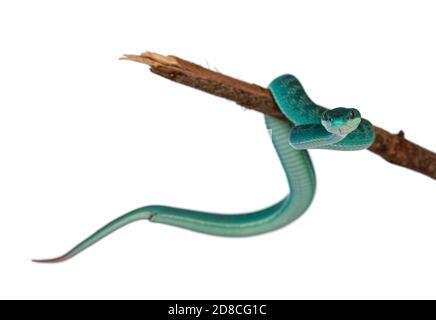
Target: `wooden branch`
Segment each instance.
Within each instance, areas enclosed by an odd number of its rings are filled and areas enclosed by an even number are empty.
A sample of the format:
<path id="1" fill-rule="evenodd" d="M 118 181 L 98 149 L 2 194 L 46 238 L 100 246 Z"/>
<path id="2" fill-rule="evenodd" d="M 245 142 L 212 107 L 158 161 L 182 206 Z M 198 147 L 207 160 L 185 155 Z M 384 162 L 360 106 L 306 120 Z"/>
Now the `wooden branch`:
<path id="1" fill-rule="evenodd" d="M 233 101 L 246 108 L 255 110 L 283 120 L 286 120 L 275 103 L 268 89 L 236 79 L 200 66 L 174 56 L 164 56 L 159 54 L 148 52 L 138 55 L 126 55 L 120 59 L 139 62 L 150 66 L 150 70 L 154 73 L 171 80 L 209 93 Z M 381 128 L 375 127 L 376 136 L 375 143 L 368 149 L 391 163 L 414 170 L 430 177 L 436 180 L 436 154 L 406 139 L 402 130 L 397 134 L 392 134 Z"/>

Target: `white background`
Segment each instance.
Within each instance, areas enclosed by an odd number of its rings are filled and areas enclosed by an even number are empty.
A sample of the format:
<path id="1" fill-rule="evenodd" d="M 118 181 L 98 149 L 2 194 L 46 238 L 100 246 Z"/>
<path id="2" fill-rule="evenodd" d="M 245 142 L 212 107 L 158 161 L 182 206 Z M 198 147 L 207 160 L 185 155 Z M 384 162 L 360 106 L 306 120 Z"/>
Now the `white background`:
<path id="1" fill-rule="evenodd" d="M 163 225 L 140 222 L 119 231 L 66 264 L 36 265 L 29 260 L 59 255 L 110 220 L 134 208 L 148 204 L 164 204 L 226 213 L 259 209 L 281 199 L 287 191 L 286 181 L 264 127 L 262 115 L 239 107 L 234 104 L 153 75 L 144 65 L 117 60 L 123 53 L 140 53 L 146 50 L 175 55 L 265 87 L 274 77 L 286 72 L 298 76 L 313 99 L 326 107 L 357 106 L 367 119 L 394 133 L 404 128 L 407 138 L 435 151 L 436 8 L 433 1 L 282 1 L 239 1 L 182 1 L 2 1 L 0 5 L 0 150 L 0 298 L 174 298 L 178 299 L 217 298 L 436 298 L 436 239 L 435 180 L 389 163 L 367 151 L 353 152 L 311 151 L 318 179 L 316 199 L 306 214 L 294 224 L 277 232 L 247 239 L 229 239 L 203 235 Z"/>

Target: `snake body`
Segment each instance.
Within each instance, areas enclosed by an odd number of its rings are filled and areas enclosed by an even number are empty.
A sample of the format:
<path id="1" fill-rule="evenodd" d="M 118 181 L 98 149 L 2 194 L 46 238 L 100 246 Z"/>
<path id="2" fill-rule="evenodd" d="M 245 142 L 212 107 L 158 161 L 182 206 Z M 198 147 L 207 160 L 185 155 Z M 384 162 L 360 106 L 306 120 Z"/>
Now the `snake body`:
<path id="1" fill-rule="evenodd" d="M 373 143 L 375 136 L 373 127 L 370 122 L 360 117 L 360 113 L 355 109 L 339 108 L 328 110 L 316 104 L 310 100 L 299 81 L 293 75 L 283 75 L 272 81 L 269 88 L 275 100 L 281 111 L 293 124 L 276 119 L 265 115 L 265 123 L 271 133 L 272 141 L 286 175 L 290 192 L 285 198 L 276 204 L 264 209 L 254 212 L 234 214 L 222 214 L 196 211 L 173 207 L 153 205 L 136 209 L 118 218 L 102 228 L 68 252 L 60 257 L 54 259 L 33 261 L 51 263 L 64 261 L 71 258 L 86 249 L 111 233 L 128 224 L 140 220 L 145 220 L 179 227 L 207 234 L 230 237 L 241 237 L 257 235 L 278 229 L 287 225 L 301 216 L 311 204 L 315 193 L 316 181 L 314 169 L 307 149 L 314 148 L 321 148 L 337 150 L 358 150 L 367 148 Z"/>

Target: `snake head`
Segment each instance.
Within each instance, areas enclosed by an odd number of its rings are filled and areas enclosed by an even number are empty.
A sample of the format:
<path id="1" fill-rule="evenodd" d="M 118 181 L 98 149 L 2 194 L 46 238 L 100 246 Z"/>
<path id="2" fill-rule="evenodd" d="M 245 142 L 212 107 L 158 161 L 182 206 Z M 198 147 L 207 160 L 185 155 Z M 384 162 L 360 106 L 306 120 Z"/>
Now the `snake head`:
<path id="1" fill-rule="evenodd" d="M 322 124 L 328 132 L 339 135 L 344 137 L 356 129 L 359 125 L 361 121 L 361 114 L 357 109 L 353 108 L 337 108 L 333 109 L 324 111 L 321 117 L 321 122 Z"/>

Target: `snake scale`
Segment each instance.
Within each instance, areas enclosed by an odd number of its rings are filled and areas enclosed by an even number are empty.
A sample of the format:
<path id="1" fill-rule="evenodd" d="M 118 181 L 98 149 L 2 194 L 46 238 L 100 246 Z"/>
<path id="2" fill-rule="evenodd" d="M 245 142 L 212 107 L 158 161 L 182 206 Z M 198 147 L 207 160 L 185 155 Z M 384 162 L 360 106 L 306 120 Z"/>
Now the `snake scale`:
<path id="1" fill-rule="evenodd" d="M 99 230 L 65 254 L 55 259 L 41 260 L 34 260 L 35 262 L 52 263 L 68 260 L 123 226 L 138 220 L 143 220 L 175 226 L 207 234 L 230 237 L 241 237 L 257 235 L 278 229 L 287 225 L 301 216 L 311 204 L 315 193 L 316 185 L 315 172 L 307 149 L 319 148 L 344 151 L 365 149 L 372 145 L 375 138 L 374 128 L 368 120 L 361 118 L 360 112 L 353 108 L 337 108 L 329 110 L 318 105 L 311 101 L 298 79 L 291 75 L 287 74 L 274 79 L 269 86 L 274 99 L 282 112 L 293 124 L 267 116 L 265 116 L 266 127 L 270 130 L 273 144 L 286 174 L 290 192 L 286 197 L 276 204 L 261 210 L 247 213 L 231 214 L 219 214 L 158 205 L 146 206 L 132 211 L 111 222 Z"/>

